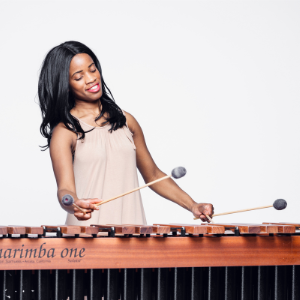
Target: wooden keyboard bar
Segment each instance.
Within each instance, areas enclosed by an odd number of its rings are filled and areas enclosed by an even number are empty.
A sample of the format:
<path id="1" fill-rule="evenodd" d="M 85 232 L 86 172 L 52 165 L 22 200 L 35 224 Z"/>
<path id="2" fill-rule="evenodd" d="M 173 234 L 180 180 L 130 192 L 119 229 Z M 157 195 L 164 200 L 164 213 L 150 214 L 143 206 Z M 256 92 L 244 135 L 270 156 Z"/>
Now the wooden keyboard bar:
<path id="1" fill-rule="evenodd" d="M 236 223 L 232 223 L 232 225 L 240 226 L 241 225 L 256 226 L 260 226 L 260 233 L 278 233 L 279 231 L 279 230 L 278 226 L 274 225 L 258 224 L 247 224 L 249 223 L 244 224 Z"/>
<path id="2" fill-rule="evenodd" d="M 153 225 L 152 227 L 153 233 L 160 234 L 169 234 L 171 231 L 170 226 L 163 226 L 157 225 Z"/>
<path id="3" fill-rule="evenodd" d="M 49 225 L 42 225 L 42 227 L 45 227 L 47 233 L 48 232 L 57 232 L 59 227 L 62 234 L 71 234 L 71 235 L 75 234 L 79 234 L 81 233 L 81 229 L 80 226 L 64 225 L 55 225 L 57 226 Z"/>
<path id="4" fill-rule="evenodd" d="M 96 236 L 98 232 L 99 232 L 97 227 L 91 226 L 80 226 L 81 232 L 81 234 L 95 235 L 96 233 Z"/>
<path id="5" fill-rule="evenodd" d="M 149 234 L 153 233 L 153 231 L 152 226 L 144 225 L 127 224 L 122 225 L 125 226 L 133 226 L 135 228 L 135 232 L 133 233 L 138 234 Z"/>
<path id="6" fill-rule="evenodd" d="M 7 227 L 8 226 L 0 226 L 0 235 L 7 235 L 8 232 Z"/>
<path id="7" fill-rule="evenodd" d="M 295 223 L 283 222 L 279 222 L 277 223 L 273 223 L 275 224 L 286 225 L 295 226 L 297 231 L 298 230 L 300 229 L 300 223 Z"/>
<path id="8" fill-rule="evenodd" d="M 134 234 L 135 232 L 135 227 L 131 225 L 115 225 L 111 224 L 107 225 L 102 225 L 94 224 L 90 226 L 93 226 L 97 228 L 99 232 L 107 232 L 111 231 L 108 229 L 113 227 L 115 229 L 115 233 L 118 234 Z"/>
<path id="9" fill-rule="evenodd" d="M 43 228 L 41 227 L 33 227 L 25 226 L 26 235 L 27 234 L 33 234 L 42 235 L 43 233 Z"/>
<path id="10" fill-rule="evenodd" d="M 294 224 L 290 223 L 285 224 L 281 223 L 269 223 L 265 222 L 262 224 L 270 225 L 274 225 L 278 226 L 278 232 L 281 233 L 289 233 L 291 234 L 296 232 L 296 228 L 297 230 L 300 226 L 297 226 L 300 224 Z"/>
<path id="11" fill-rule="evenodd" d="M 17 226 L 11 225 L 7 227 L 7 230 L 8 234 L 26 234 L 26 230 L 25 226 Z"/>
<path id="12" fill-rule="evenodd" d="M 260 225 L 239 224 L 235 224 L 219 223 L 215 224 L 214 222 L 214 225 L 223 226 L 225 227 L 225 230 L 229 230 L 234 232 L 236 228 L 239 230 L 239 233 L 244 234 L 257 234 L 261 233 L 261 229 Z"/>
<path id="13" fill-rule="evenodd" d="M 116 225 L 112 224 L 108 224 L 108 226 L 112 226 L 117 227 L 115 226 L 128 227 L 134 227 L 134 234 L 149 234 L 153 233 L 152 226 L 145 225 L 129 224 Z"/>
<path id="14" fill-rule="evenodd" d="M 186 233 L 191 234 L 224 234 L 225 230 L 224 226 L 208 225 L 207 224 L 203 225 L 183 224 L 153 224 L 155 225 L 166 226 L 170 226 L 172 230 L 172 228 L 180 228 L 176 230 L 180 230 L 181 227 L 184 227 L 186 231 Z"/>
<path id="15" fill-rule="evenodd" d="M 42 235 L 43 233 L 43 229 L 42 227 L 26 226 L 15 225 L 11 225 L 6 227 L 7 228 L 6 230 L 8 234 L 33 234 Z"/>

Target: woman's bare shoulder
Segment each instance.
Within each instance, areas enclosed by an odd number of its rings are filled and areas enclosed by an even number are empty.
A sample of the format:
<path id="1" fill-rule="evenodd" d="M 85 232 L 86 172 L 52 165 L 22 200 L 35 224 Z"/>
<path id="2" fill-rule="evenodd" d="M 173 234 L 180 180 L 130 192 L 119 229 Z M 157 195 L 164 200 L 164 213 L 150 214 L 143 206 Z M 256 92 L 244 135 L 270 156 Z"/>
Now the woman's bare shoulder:
<path id="1" fill-rule="evenodd" d="M 51 142 L 50 147 L 52 143 L 53 144 L 59 143 L 60 144 L 68 144 L 72 146 L 74 146 L 75 143 L 76 145 L 77 135 L 77 134 L 66 128 L 66 127 L 62 122 L 55 126 L 55 127 L 52 132 Z"/>
<path id="2" fill-rule="evenodd" d="M 132 115 L 128 112 L 124 111 L 127 123 L 128 126 L 131 132 L 133 133 L 140 129 L 140 125 L 139 124 L 133 115 Z"/>

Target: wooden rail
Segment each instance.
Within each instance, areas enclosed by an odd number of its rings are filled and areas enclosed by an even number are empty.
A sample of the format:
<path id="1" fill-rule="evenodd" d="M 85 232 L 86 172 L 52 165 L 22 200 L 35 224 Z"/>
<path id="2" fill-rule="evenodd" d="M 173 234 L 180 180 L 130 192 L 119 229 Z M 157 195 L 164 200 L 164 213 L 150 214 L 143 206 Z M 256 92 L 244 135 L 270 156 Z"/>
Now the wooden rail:
<path id="1" fill-rule="evenodd" d="M 249 236 L 209 236 L 199 237 L 195 236 L 185 237 L 165 237 L 161 236 L 141 237 L 115 237 L 81 238 L 70 237 L 54 238 L 1 238 L 0 243 L 0 270 L 73 269 L 128 268 L 162 268 L 175 267 L 244 266 L 291 265 L 300 265 L 300 236 L 295 235 L 283 236 L 278 235 L 270 236 Z"/>

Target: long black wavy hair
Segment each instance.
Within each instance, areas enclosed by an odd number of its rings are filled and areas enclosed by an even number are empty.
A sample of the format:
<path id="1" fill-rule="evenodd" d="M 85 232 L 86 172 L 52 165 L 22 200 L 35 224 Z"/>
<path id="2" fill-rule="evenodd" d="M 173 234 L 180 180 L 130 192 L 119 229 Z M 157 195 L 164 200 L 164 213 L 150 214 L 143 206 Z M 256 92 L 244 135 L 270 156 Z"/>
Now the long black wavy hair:
<path id="1" fill-rule="evenodd" d="M 38 96 L 43 119 L 40 128 L 41 133 L 47 140 L 47 145 L 42 146 L 43 150 L 49 149 L 52 132 L 55 126 L 61 122 L 65 125 L 67 129 L 77 134 L 79 139 L 84 139 L 86 133 L 82 128 L 78 120 L 71 115 L 70 111 L 75 105 L 75 101 L 69 88 L 69 69 L 71 60 L 76 54 L 85 53 L 89 55 L 92 59 L 101 76 L 102 90 L 102 95 L 100 99 L 102 107 L 100 115 L 94 120 L 96 121 L 106 114 L 106 121 L 102 123 L 111 123 L 110 132 L 122 127 L 126 124 L 126 119 L 120 108 L 115 102 L 111 92 L 104 81 L 100 64 L 95 54 L 86 46 L 80 42 L 72 41 L 68 41 L 57 46 L 50 50 L 43 62 L 39 78 L 38 87 Z"/>

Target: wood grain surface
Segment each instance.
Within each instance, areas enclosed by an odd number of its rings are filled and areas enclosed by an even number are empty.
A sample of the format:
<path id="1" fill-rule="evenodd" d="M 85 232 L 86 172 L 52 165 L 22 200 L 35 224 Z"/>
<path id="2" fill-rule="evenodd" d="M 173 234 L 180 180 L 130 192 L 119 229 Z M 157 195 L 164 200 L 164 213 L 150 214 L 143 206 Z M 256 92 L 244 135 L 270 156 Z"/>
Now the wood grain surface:
<path id="1" fill-rule="evenodd" d="M 0 226 L 0 235 L 6 235 L 8 233 L 7 228 L 7 226 Z"/>
<path id="2" fill-rule="evenodd" d="M 180 232 L 182 227 L 184 227 L 186 231 L 186 233 L 191 234 L 196 234 L 194 235 L 201 234 L 222 234 L 226 231 L 225 230 L 224 226 L 219 226 L 214 224 L 212 225 L 205 223 L 204 225 L 184 224 L 175 223 L 171 224 L 153 224 L 155 225 L 166 226 L 170 226 L 172 230 L 172 228 L 179 228 L 176 230 Z"/>
<path id="3" fill-rule="evenodd" d="M 271 223 L 265 222 L 262 224 L 274 225 L 278 226 L 278 232 L 281 233 L 295 233 L 296 230 L 299 230 L 300 226 L 300 224 L 292 223 Z"/>
<path id="4" fill-rule="evenodd" d="M 218 225 L 226 227 L 225 228 L 225 230 L 230 230 L 234 232 L 237 227 L 239 231 L 242 234 L 258 234 L 261 232 L 261 228 L 260 225 L 239 224 L 223 223 L 214 223 L 214 225 Z"/>
<path id="5" fill-rule="evenodd" d="M 81 229 L 80 226 L 66 225 L 43 225 L 41 226 L 46 228 L 46 232 L 57 232 L 58 228 L 60 228 L 61 233 L 64 234 L 72 235 L 79 234 L 81 233 Z"/>
<path id="6" fill-rule="evenodd" d="M 89 234 L 87 235 L 97 234 L 98 232 L 98 228 L 91 226 L 80 226 L 81 232 L 81 234 Z"/>
<path id="7" fill-rule="evenodd" d="M 218 266 L 256 266 L 279 265 L 300 265 L 300 236 L 227 236 L 195 237 L 169 237 L 155 236 L 153 237 L 135 237 L 131 238 L 121 237 L 111 238 L 107 237 L 95 238 L 27 238 L 5 238 L 0 240 L 0 270 L 51 269 L 130 268 L 152 268 Z"/>
<path id="8" fill-rule="evenodd" d="M 127 227 L 125 226 L 134 227 L 134 234 L 149 234 L 153 233 L 152 226 L 150 225 L 144 225 L 124 224 L 121 226 Z M 114 226 L 116 225 L 110 224 L 107 225 L 110 226 Z"/>
<path id="9" fill-rule="evenodd" d="M 226 225 L 229 225 L 239 227 L 244 227 L 244 231 L 248 226 L 249 231 L 251 226 L 253 231 L 257 230 L 255 228 L 259 227 L 260 228 L 260 232 L 259 233 L 265 234 L 274 233 L 278 233 L 279 231 L 279 227 L 278 225 L 270 224 L 260 224 L 238 223 L 231 223 Z M 250 233 L 256 233 L 254 232 L 247 232 Z"/>
<path id="10" fill-rule="evenodd" d="M 41 227 L 35 227 L 25 226 L 26 235 L 27 234 L 35 234 L 42 235 L 43 233 L 43 228 Z"/>
<path id="11" fill-rule="evenodd" d="M 152 227 L 153 233 L 160 234 L 169 234 L 171 230 L 170 231 L 170 226 L 169 226 L 153 225 Z"/>
<path id="12" fill-rule="evenodd" d="M 9 225 L 7 228 L 8 235 L 9 234 L 26 234 L 26 230 L 25 226 L 21 226 Z"/>
<path id="13" fill-rule="evenodd" d="M 135 232 L 135 226 L 133 225 L 113 225 L 115 224 L 107 225 L 102 225 L 94 224 L 90 226 L 93 226 L 97 228 L 99 232 L 109 232 L 111 227 L 114 227 L 116 235 L 117 234 L 134 234 Z"/>

